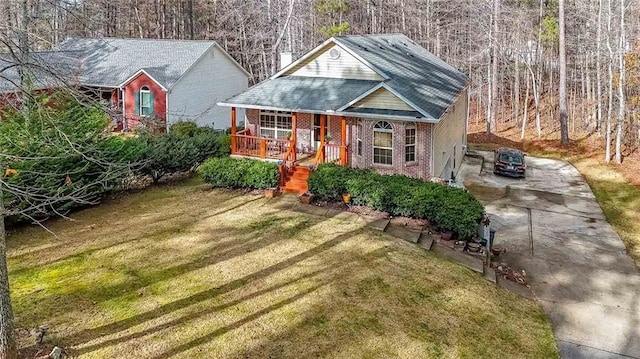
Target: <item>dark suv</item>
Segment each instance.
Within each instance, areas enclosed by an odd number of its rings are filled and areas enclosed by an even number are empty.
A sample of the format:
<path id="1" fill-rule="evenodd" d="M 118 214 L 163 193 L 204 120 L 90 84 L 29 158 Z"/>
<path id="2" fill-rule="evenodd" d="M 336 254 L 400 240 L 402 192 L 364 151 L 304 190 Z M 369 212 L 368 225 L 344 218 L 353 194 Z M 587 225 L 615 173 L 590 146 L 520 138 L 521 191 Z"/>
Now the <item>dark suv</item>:
<path id="1" fill-rule="evenodd" d="M 500 148 L 494 151 L 494 174 L 501 174 L 514 177 L 520 177 L 524 178 L 526 173 L 525 154 L 516 149 L 506 148 Z"/>

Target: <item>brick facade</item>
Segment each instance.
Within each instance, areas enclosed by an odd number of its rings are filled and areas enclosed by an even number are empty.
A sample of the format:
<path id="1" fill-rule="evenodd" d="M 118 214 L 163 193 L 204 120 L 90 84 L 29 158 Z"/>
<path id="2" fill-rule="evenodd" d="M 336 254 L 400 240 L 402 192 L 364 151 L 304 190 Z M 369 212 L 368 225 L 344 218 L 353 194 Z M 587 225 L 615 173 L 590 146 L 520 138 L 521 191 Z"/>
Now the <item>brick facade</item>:
<path id="1" fill-rule="evenodd" d="M 405 130 L 407 122 L 401 121 L 387 121 L 393 126 L 393 165 L 382 165 L 373 163 L 373 126 L 380 120 L 364 119 L 348 117 L 346 120 L 347 128 L 348 164 L 360 168 L 371 168 L 382 174 L 400 174 L 420 179 L 427 180 L 431 177 L 431 154 L 432 124 L 416 123 L 416 162 L 405 163 Z M 297 147 L 299 152 L 313 152 L 312 143 L 312 134 L 313 114 L 305 113 L 298 113 L 297 134 Z M 327 133 L 332 137 L 331 144 L 342 144 L 341 118 L 328 116 L 329 125 Z M 259 124 L 260 110 L 248 109 L 246 113 L 246 121 L 245 128 L 249 128 L 252 134 L 259 135 Z M 358 123 L 362 123 L 362 155 L 357 155 L 357 142 L 356 136 Z"/>
<path id="2" fill-rule="evenodd" d="M 405 130 L 407 122 L 401 121 L 387 121 L 392 125 L 393 131 L 393 156 L 392 165 L 373 164 L 373 134 L 374 124 L 381 120 L 359 119 L 353 119 L 351 125 L 350 138 L 351 142 L 350 149 L 350 157 L 352 166 L 360 168 L 371 168 L 382 174 L 401 174 L 406 176 L 428 180 L 431 176 L 430 170 L 431 158 L 431 138 L 432 124 L 416 123 L 416 161 L 409 163 L 405 162 Z M 359 120 L 362 126 L 362 156 L 357 155 L 357 124 Z"/>

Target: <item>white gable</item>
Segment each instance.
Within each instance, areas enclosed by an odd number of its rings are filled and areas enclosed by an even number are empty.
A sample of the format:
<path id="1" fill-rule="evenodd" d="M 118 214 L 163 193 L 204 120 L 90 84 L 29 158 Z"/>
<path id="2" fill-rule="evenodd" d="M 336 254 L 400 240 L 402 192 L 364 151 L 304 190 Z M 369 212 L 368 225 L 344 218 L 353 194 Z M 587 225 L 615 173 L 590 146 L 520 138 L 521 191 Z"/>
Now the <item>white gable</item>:
<path id="1" fill-rule="evenodd" d="M 382 77 L 357 58 L 334 43 L 330 42 L 312 56 L 297 64 L 285 72 L 284 75 L 311 77 L 319 77 L 383 81 Z"/>
<path id="2" fill-rule="evenodd" d="M 394 94 L 382 87 L 375 91 L 351 106 L 351 108 L 362 108 L 385 109 L 395 110 L 412 111 L 417 111 Z"/>

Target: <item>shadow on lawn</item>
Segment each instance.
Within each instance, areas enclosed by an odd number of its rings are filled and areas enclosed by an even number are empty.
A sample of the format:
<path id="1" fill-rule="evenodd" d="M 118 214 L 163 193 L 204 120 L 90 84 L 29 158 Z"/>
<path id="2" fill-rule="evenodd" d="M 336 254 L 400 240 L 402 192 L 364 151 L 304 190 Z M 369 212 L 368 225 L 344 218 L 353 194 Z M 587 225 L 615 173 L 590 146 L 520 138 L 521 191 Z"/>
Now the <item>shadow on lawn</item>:
<path id="1" fill-rule="evenodd" d="M 59 261 L 62 261 L 73 257 L 89 255 L 92 253 L 117 246 L 131 243 L 147 237 L 156 237 L 177 226 L 175 222 L 165 227 L 155 228 L 157 222 L 162 224 L 164 219 L 171 219 L 177 216 L 183 216 L 187 218 L 177 225 L 186 226 L 191 225 L 198 221 L 226 213 L 261 199 L 263 197 L 257 197 L 249 200 L 243 200 L 241 203 L 200 218 L 197 214 L 191 213 L 186 214 L 172 213 L 162 218 L 153 218 L 154 224 L 154 229 L 149 233 L 124 240 L 111 242 L 106 245 L 90 248 L 80 252 L 73 253 L 63 257 L 51 258 L 49 255 L 59 249 L 65 249 L 79 241 L 79 246 L 84 245 L 84 240 L 76 241 L 73 237 L 69 240 L 62 240 L 62 243 L 44 248 L 28 252 L 20 255 L 10 256 L 10 260 L 18 262 L 27 258 L 42 257 L 50 258 L 38 260 L 38 265 L 23 268 L 12 271 L 11 274 L 17 275 L 25 271 L 41 268 Z M 114 238 L 128 237 L 130 229 L 125 226 L 121 228 L 114 228 L 114 226 L 104 225 L 107 229 L 109 237 Z M 240 194 L 231 197 L 219 203 L 219 205 L 230 201 L 234 204 L 239 197 L 244 197 Z M 77 233 L 73 236 L 82 238 L 81 233 Z M 56 231 L 55 224 L 50 230 Z M 120 213 L 125 216 L 132 213 Z"/>
<path id="2" fill-rule="evenodd" d="M 227 238 L 234 238 L 236 239 L 211 246 L 190 256 L 198 259 L 188 262 L 152 271 L 130 269 L 125 272 L 129 277 L 123 282 L 111 285 L 93 286 L 83 286 L 68 294 L 62 295 L 54 293 L 38 299 L 36 308 L 40 308 L 44 312 L 56 307 L 58 311 L 65 310 L 63 303 L 75 306 L 73 298 L 83 298 L 92 302 L 102 302 L 120 297 L 161 281 L 165 281 L 196 270 L 241 256 L 247 253 L 252 252 L 288 239 L 286 235 L 296 231 L 304 230 L 308 226 L 308 222 L 301 222 L 289 228 L 282 227 L 280 222 L 293 217 L 274 220 L 273 218 L 261 219 L 254 223 L 262 223 L 266 220 L 273 225 L 269 228 L 257 227 L 248 231 L 242 228 L 224 227 L 217 227 L 215 234 L 215 243 Z M 147 254 L 139 256 L 143 258 L 155 258 L 158 254 L 156 248 L 149 248 Z M 39 318 L 47 317 L 37 310 L 28 313 L 28 317 Z M 71 300 L 65 301 L 67 295 Z"/>
<path id="3" fill-rule="evenodd" d="M 246 276 L 239 278 L 221 286 L 200 292 L 180 300 L 161 306 L 158 308 L 117 322 L 93 329 L 83 331 L 65 338 L 62 340 L 66 345 L 75 346 L 98 338 L 103 336 L 110 335 L 164 315 L 177 310 L 190 306 L 253 283 L 261 279 L 278 272 L 328 250 L 358 233 L 358 230 L 340 235 L 311 249 L 278 263 Z M 238 254 L 246 252 L 239 252 Z"/>

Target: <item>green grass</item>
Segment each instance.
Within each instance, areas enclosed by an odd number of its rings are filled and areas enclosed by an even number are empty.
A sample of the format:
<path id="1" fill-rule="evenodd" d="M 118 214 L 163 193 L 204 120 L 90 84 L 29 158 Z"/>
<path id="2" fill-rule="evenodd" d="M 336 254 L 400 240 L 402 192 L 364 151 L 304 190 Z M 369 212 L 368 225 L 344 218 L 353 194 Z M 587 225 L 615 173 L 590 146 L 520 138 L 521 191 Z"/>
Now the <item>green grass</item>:
<path id="1" fill-rule="evenodd" d="M 73 221 L 54 221 L 49 223 L 57 238 L 34 226 L 10 235 L 8 242 L 11 289 L 18 327 L 30 329 L 46 323 L 50 328 L 49 341 L 65 348 L 73 357 L 90 358 L 130 357 L 143 358 L 195 358 L 202 357 L 249 358 L 277 357 L 282 358 L 324 357 L 329 358 L 422 358 L 427 357 L 458 358 L 550 358 L 558 355 L 550 327 L 539 305 L 496 287 L 469 270 L 439 258 L 415 246 L 365 228 L 360 224 L 305 215 L 281 209 L 282 196 L 270 201 L 260 196 L 220 190 L 203 191 L 197 179 L 176 185 L 164 186 L 110 200 L 101 206 L 76 213 Z M 22 338 L 21 346 L 33 345 L 33 338 Z"/>

